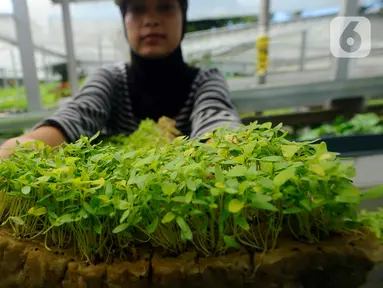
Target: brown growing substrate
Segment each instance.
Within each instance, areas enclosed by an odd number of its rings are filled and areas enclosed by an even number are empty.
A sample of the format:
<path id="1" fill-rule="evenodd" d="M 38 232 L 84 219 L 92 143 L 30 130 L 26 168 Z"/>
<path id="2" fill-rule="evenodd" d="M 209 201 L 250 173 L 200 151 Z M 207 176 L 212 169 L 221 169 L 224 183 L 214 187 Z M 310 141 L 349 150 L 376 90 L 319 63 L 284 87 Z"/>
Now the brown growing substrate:
<path id="1" fill-rule="evenodd" d="M 371 234 L 357 234 L 335 237 L 331 240 L 315 244 L 304 244 L 293 240 L 283 239 L 275 250 L 263 254 L 246 251 L 236 251 L 225 256 L 205 258 L 199 258 L 192 252 L 183 254 L 178 257 L 163 257 L 159 251 L 144 253 L 134 261 L 115 261 L 109 264 L 90 265 L 76 259 L 70 251 L 50 251 L 37 243 L 19 241 L 10 236 L 4 230 L 0 232 L 0 287 L 47 288 L 67 287 L 92 288 L 111 287 L 109 288 L 126 287 L 142 288 L 151 287 L 180 287 L 184 288 L 191 287 L 238 287 L 285 288 L 289 287 L 320 288 L 332 287 L 340 288 L 345 287 L 349 288 L 358 287 L 364 283 L 369 273 L 377 263 L 383 261 L 383 245 Z"/>

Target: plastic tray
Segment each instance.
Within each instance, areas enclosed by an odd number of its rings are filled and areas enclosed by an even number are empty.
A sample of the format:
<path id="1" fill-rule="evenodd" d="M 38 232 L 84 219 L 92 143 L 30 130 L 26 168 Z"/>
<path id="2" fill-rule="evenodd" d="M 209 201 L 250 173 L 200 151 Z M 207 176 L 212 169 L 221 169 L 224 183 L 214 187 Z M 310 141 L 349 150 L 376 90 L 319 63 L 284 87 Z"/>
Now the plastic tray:
<path id="1" fill-rule="evenodd" d="M 340 153 L 340 157 L 354 157 L 369 156 L 379 154 L 383 154 L 383 134 L 367 134 L 365 135 L 339 136 L 328 136 L 324 137 L 317 141 L 317 143 L 321 142 L 325 142 L 329 151 L 334 152 Z"/>

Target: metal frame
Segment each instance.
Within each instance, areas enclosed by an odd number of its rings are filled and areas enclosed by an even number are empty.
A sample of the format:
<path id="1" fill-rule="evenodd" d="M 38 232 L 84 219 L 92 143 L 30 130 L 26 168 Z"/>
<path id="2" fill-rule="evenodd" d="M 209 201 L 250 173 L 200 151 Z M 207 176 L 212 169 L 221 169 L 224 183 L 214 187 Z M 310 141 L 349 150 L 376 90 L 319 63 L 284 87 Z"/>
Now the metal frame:
<path id="1" fill-rule="evenodd" d="M 62 7 L 63 23 L 65 39 L 66 48 L 67 56 L 67 61 L 69 78 L 71 90 L 71 95 L 75 95 L 78 89 L 77 68 L 77 64 L 75 49 L 74 44 L 72 24 L 70 8 L 70 3 L 73 2 L 79 3 L 82 2 L 102 2 L 108 0 L 52 0 L 52 2 L 56 4 L 60 4 Z"/>
<path id="2" fill-rule="evenodd" d="M 62 7 L 63 23 L 65 39 L 67 58 L 68 71 L 71 90 L 71 95 L 75 95 L 77 93 L 78 87 L 76 60 L 74 44 L 72 24 L 70 10 L 70 5 L 69 0 L 62 0 L 61 3 Z"/>
<path id="3" fill-rule="evenodd" d="M 251 89 L 233 91 L 232 95 L 232 99 L 236 107 L 239 112 L 249 112 L 288 108 L 298 107 L 302 106 L 323 105 L 324 101 L 339 99 L 359 98 L 366 95 L 370 96 L 377 95 L 381 95 L 383 90 L 383 85 L 382 76 L 364 78 L 356 78 L 344 80 L 331 81 L 323 81 L 312 83 L 289 85 L 268 85 L 255 87 Z"/>
<path id="4" fill-rule="evenodd" d="M 34 54 L 35 45 L 33 44 L 27 0 L 13 0 L 14 11 L 13 15 L 16 25 L 17 41 L 20 51 L 25 86 L 27 93 L 28 111 L 32 113 L 42 111 L 42 103 Z M 85 2 L 106 1 L 104 0 L 52 0 L 53 3 L 62 4 L 63 24 L 65 35 L 66 51 L 66 57 L 68 65 L 68 69 L 72 95 L 75 94 L 78 88 L 76 61 L 73 39 L 73 35 L 70 11 L 70 2 Z"/>
<path id="5" fill-rule="evenodd" d="M 42 110 L 42 104 L 40 92 L 39 83 L 37 75 L 35 59 L 34 54 L 34 47 L 32 39 L 29 14 L 28 7 L 26 0 L 13 0 L 14 12 L 13 16 L 16 26 L 17 40 L 20 52 L 22 68 L 23 70 L 24 80 L 27 96 L 28 110 L 31 112 L 37 112 Z"/>
<path id="6" fill-rule="evenodd" d="M 267 85 L 259 87 L 237 90 L 232 91 L 231 96 L 233 102 L 239 112 L 248 112 L 261 111 L 278 108 L 288 108 L 294 106 L 310 106 L 323 103 L 328 100 L 356 98 L 367 95 L 370 96 L 377 95 L 381 95 L 383 90 L 383 83 L 381 76 L 333 81 L 331 80 L 314 83 L 289 85 Z M 48 116 L 54 113 L 54 110 L 37 113 L 30 113 L 18 114 L 0 119 L 0 133 L 12 130 L 30 128 L 38 122 Z"/>

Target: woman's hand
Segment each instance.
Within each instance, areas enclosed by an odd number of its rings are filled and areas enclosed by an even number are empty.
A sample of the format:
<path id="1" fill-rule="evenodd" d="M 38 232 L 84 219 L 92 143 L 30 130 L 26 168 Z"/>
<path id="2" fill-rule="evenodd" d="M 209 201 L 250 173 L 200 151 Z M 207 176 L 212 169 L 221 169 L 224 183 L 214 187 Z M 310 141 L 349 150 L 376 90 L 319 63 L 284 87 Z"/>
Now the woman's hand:
<path id="1" fill-rule="evenodd" d="M 164 116 L 159 119 L 157 124 L 164 136 L 165 136 L 171 141 L 172 141 L 177 137 L 182 135 L 182 133 L 177 129 L 176 128 L 176 121 L 170 118 Z"/>
<path id="2" fill-rule="evenodd" d="M 48 126 L 44 126 L 39 128 L 24 135 L 10 139 L 5 142 L 0 147 L 0 158 L 7 158 L 14 152 L 14 148 L 16 147 L 18 142 L 21 144 L 25 144 L 29 142 L 40 141 L 49 146 L 56 147 L 62 144 L 65 140 L 64 135 L 57 128 Z"/>
<path id="3" fill-rule="evenodd" d="M 0 158 L 7 158 L 13 153 L 15 148 L 17 145 L 17 143 L 24 144 L 35 141 L 35 140 L 27 136 L 22 136 L 18 137 L 12 138 L 3 143 L 0 147 Z"/>

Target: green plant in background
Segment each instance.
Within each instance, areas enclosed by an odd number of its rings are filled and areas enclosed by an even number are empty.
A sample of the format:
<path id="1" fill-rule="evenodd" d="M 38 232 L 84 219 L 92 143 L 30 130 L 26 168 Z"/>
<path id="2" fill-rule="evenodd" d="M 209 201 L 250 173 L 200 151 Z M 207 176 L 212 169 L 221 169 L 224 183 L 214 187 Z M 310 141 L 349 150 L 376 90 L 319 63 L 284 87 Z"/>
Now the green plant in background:
<path id="1" fill-rule="evenodd" d="M 337 118 L 332 125 L 326 124 L 322 125 L 318 128 L 312 129 L 306 132 L 300 132 L 299 140 L 303 141 L 321 138 L 321 137 L 326 136 L 356 135 L 361 134 L 379 134 L 383 133 L 383 125 L 379 123 L 381 123 L 381 118 L 377 114 L 371 113 L 365 114 L 358 114 L 354 116 L 351 120 L 347 121 L 342 117 Z"/>
<path id="2" fill-rule="evenodd" d="M 377 210 L 373 211 L 362 210 L 358 216 L 358 222 L 364 226 L 369 228 L 383 243 L 383 208 L 378 208 Z M 363 192 L 362 196 L 363 200 L 375 199 L 383 197 L 383 185 L 371 188 Z"/>
<path id="3" fill-rule="evenodd" d="M 140 149 L 149 149 L 161 147 L 169 143 L 169 139 L 164 136 L 160 127 L 153 121 L 149 119 L 146 119 L 141 122 L 138 130 L 134 133 L 128 136 L 122 134 L 117 136 L 108 137 L 102 140 L 106 143 L 109 143 L 116 146 L 123 147 L 128 151 L 134 151 Z"/>
<path id="4" fill-rule="evenodd" d="M 18 87 L 19 91 L 15 88 L 0 88 L 0 112 L 5 112 L 15 110 L 22 111 L 27 109 L 27 101 L 26 92 L 24 87 Z M 70 88 L 58 89 L 54 90 L 61 84 L 57 82 L 40 84 L 40 89 L 42 100 L 43 106 L 46 108 L 53 108 L 57 107 L 57 100 L 61 98 L 62 95 L 70 95 Z M 81 79 L 79 82 L 79 87 L 83 86 L 85 82 L 85 79 Z"/>
<path id="5" fill-rule="evenodd" d="M 23 110 L 27 109 L 27 103 L 26 92 L 24 87 L 19 87 L 19 91 L 18 93 L 16 88 L 0 88 L 0 112 L 4 111 L 19 110 Z M 43 106 L 48 108 L 49 107 L 55 107 L 56 101 L 54 93 L 49 92 L 58 84 L 56 83 L 49 83 L 47 84 L 41 84 L 40 89 L 42 97 Z M 19 97 L 18 94 L 19 93 Z"/>
<path id="6" fill-rule="evenodd" d="M 189 140 L 181 136 L 170 143 L 147 140 L 154 125 L 147 121 L 142 123 L 138 131 L 126 141 L 120 136 L 109 141 L 94 143 L 98 135 L 90 139 L 83 137 L 76 143 L 65 145 L 56 150 L 37 142 L 19 146 L 13 155 L 0 163 L 0 220 L 18 239 L 30 239 L 43 238 L 48 249 L 52 245 L 62 248 L 74 246 L 79 255 L 91 262 L 101 259 L 106 260 L 113 252 L 122 259 L 126 257 L 130 247 L 136 247 L 148 242 L 155 247 L 160 247 L 173 254 L 181 253 L 191 245 L 203 255 L 217 255 L 225 253 L 228 249 L 242 246 L 263 251 L 275 247 L 281 233 L 289 233 L 301 241 L 310 242 L 319 241 L 333 232 L 345 232 L 358 221 L 356 208 L 361 199 L 360 193 L 349 180 L 356 174 L 351 164 L 342 163 L 335 154 L 328 151 L 325 144 L 299 143 L 288 141 L 281 125 L 274 127 L 269 123 L 244 126 L 232 132 L 221 127 L 199 139 Z M 202 139 L 212 139 L 207 144 Z"/>
<path id="7" fill-rule="evenodd" d="M 362 225 L 367 227 L 373 232 L 374 232 L 377 237 L 383 241 L 383 208 L 379 208 L 378 210 L 374 211 L 370 211 L 362 210 L 359 215 L 359 221 Z"/>

